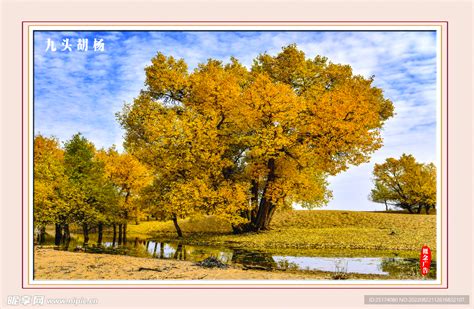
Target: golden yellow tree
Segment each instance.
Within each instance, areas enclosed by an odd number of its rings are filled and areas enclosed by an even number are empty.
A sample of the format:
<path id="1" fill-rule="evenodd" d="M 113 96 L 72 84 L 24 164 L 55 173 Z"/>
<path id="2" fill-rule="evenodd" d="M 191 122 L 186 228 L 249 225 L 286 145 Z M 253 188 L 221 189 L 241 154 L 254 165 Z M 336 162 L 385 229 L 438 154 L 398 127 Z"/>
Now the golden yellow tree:
<path id="1" fill-rule="evenodd" d="M 185 62 L 159 53 L 152 59 L 152 64 L 145 68 L 146 86 L 132 104 L 127 104 L 119 115 L 119 120 L 126 131 L 126 148 L 154 170 L 157 193 L 154 201 L 185 216 L 197 211 L 225 217 L 231 221 L 235 232 L 267 230 L 276 208 L 299 203 L 306 207 L 317 207 L 327 202 L 331 195 L 327 188 L 326 177 L 344 171 L 351 165 L 357 165 L 369 160 L 370 154 L 382 146 L 380 131 L 385 120 L 393 115 L 393 104 L 383 97 L 382 90 L 372 85 L 373 79 L 353 74 L 350 66 L 335 64 L 320 56 L 310 59 L 294 45 L 289 45 L 276 56 L 262 54 L 256 58 L 251 69 L 247 69 L 234 58 L 227 64 L 211 59 L 189 72 Z"/>
<path id="2" fill-rule="evenodd" d="M 63 182 L 65 180 L 64 171 L 64 151 L 60 148 L 58 139 L 45 137 L 41 135 L 36 135 L 34 139 L 34 166 L 33 173 L 34 177 L 33 216 L 35 229 L 39 231 L 40 242 L 44 241 L 45 229 L 47 224 L 56 224 L 56 244 L 59 244 L 61 230 L 60 223 L 66 223 L 68 212 L 62 213 L 65 209 L 65 204 L 61 194 L 61 190 L 64 185 Z"/>
<path id="3" fill-rule="evenodd" d="M 425 164 L 417 162 L 412 155 L 403 154 L 399 159 L 391 158 L 387 158 L 385 162 L 381 164 L 375 164 L 373 173 L 375 187 L 371 192 L 370 199 L 375 202 L 389 204 L 399 208 L 407 210 L 412 213 L 416 210 L 419 214 L 425 208 L 427 215 L 431 208 L 436 208 L 436 168 L 433 163 Z"/>
<path id="4" fill-rule="evenodd" d="M 137 201 L 141 190 L 145 187 L 151 184 L 152 179 L 148 169 L 133 156 L 128 153 L 120 153 L 113 147 L 106 151 L 102 150 L 97 152 L 97 158 L 104 163 L 104 169 L 106 177 L 112 182 L 118 191 L 120 198 L 118 209 L 113 209 L 110 215 L 114 230 L 114 241 L 116 234 L 116 224 L 118 224 L 119 242 L 126 241 L 127 222 L 134 219 L 137 223 L 142 214 Z"/>

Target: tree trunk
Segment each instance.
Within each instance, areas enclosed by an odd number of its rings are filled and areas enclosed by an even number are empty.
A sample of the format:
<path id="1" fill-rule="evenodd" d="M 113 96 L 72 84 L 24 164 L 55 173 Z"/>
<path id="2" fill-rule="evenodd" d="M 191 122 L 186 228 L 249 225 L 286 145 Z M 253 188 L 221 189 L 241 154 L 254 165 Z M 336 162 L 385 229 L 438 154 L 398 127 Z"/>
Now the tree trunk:
<path id="1" fill-rule="evenodd" d="M 423 206 L 422 208 L 422 205 L 419 205 L 417 210 L 417 214 L 421 214 L 422 210 Z"/>
<path id="2" fill-rule="evenodd" d="M 103 235 L 103 223 L 99 223 L 98 226 L 98 236 L 97 245 L 101 246 L 102 245 Z"/>
<path id="3" fill-rule="evenodd" d="M 113 233 L 112 240 L 112 247 L 115 247 L 115 243 L 117 242 L 117 226 L 114 222 L 114 224 L 112 224 Z"/>
<path id="4" fill-rule="evenodd" d="M 156 257 L 157 246 L 158 244 L 159 243 L 155 242 L 153 253 L 152 257 Z"/>
<path id="5" fill-rule="evenodd" d="M 164 244 L 162 241 L 160 244 L 160 258 L 163 259 L 164 257 Z"/>
<path id="6" fill-rule="evenodd" d="M 67 224 L 64 224 L 63 229 L 63 238 L 62 236 L 63 243 L 70 241 L 71 237 L 70 235 L 69 224 L 65 223 Z"/>
<path id="7" fill-rule="evenodd" d="M 388 206 L 387 201 L 384 201 L 385 205 L 386 211 L 388 211 Z"/>
<path id="8" fill-rule="evenodd" d="M 118 232 L 118 245 L 121 245 L 122 243 L 122 235 L 123 237 L 122 230 L 122 224 L 119 224 L 118 227 L 119 227 Z"/>
<path id="9" fill-rule="evenodd" d="M 46 227 L 44 226 L 43 225 L 40 229 L 38 237 L 38 240 L 39 244 L 44 244 L 45 240 L 46 231 Z"/>
<path id="10" fill-rule="evenodd" d="M 113 224 L 113 236 L 112 247 L 114 247 L 116 243 L 116 237 L 117 231 L 116 224 Z"/>
<path id="11" fill-rule="evenodd" d="M 178 224 L 178 223 L 176 215 L 173 215 L 172 220 L 177 233 L 179 238 L 182 238 L 183 236 L 182 232 Z"/>
<path id="12" fill-rule="evenodd" d="M 122 238 L 123 244 L 126 244 L 127 240 L 126 235 L 127 228 L 127 224 L 126 222 L 123 226 L 123 236 Z"/>
<path id="13" fill-rule="evenodd" d="M 427 215 L 428 213 L 429 215 L 430 211 L 431 206 L 427 205 L 425 205 L 425 209 Z"/>
<path id="14" fill-rule="evenodd" d="M 64 239 L 63 237 L 63 244 L 62 249 L 68 251 L 70 243 L 70 238 Z"/>
<path id="15" fill-rule="evenodd" d="M 178 245 L 173 257 L 174 259 L 181 260 L 182 258 L 182 244 L 178 244 Z"/>
<path id="16" fill-rule="evenodd" d="M 408 210 L 410 214 L 413 214 L 413 210 L 411 206 L 407 206 L 407 210 Z"/>
<path id="17" fill-rule="evenodd" d="M 89 229 L 88 224 L 84 223 L 83 226 L 83 231 L 84 239 L 83 246 L 86 247 L 88 246 L 89 238 Z"/>
<path id="18" fill-rule="evenodd" d="M 35 231 L 36 232 L 34 232 L 36 244 L 40 244 L 40 228 L 37 228 L 36 226 Z"/>
<path id="19" fill-rule="evenodd" d="M 259 201 L 259 190 L 257 181 L 252 181 L 251 192 L 251 199 L 252 209 L 249 222 L 235 226 L 232 226 L 234 234 L 239 234 L 247 232 L 257 232 L 263 230 L 268 230 L 270 225 L 271 220 L 276 209 L 276 205 L 270 200 L 266 196 L 268 188 L 273 184 L 276 179 L 276 168 L 275 159 L 272 158 L 267 161 L 268 175 Z"/>
<path id="20" fill-rule="evenodd" d="M 259 190 L 258 183 L 256 180 L 252 180 L 251 183 L 252 184 L 251 189 L 251 208 L 250 215 L 248 219 L 252 221 L 253 220 L 255 220 L 257 213 L 259 202 Z"/>
<path id="21" fill-rule="evenodd" d="M 62 234 L 62 245 L 63 243 L 62 249 L 64 250 L 68 250 L 69 248 L 70 241 L 71 239 L 69 227 L 69 224 L 65 223 L 62 227 L 63 236 Z"/>
<path id="22" fill-rule="evenodd" d="M 55 245 L 58 246 L 61 244 L 62 233 L 61 229 L 61 225 L 57 223 L 55 225 Z"/>
<path id="23" fill-rule="evenodd" d="M 275 205 L 271 205 L 268 215 L 264 224 L 264 230 L 268 230 L 270 225 L 271 220 L 276 209 L 276 207 Z"/>
<path id="24" fill-rule="evenodd" d="M 271 211 L 275 206 L 266 196 L 268 188 L 270 187 L 275 180 L 276 177 L 275 172 L 276 167 L 275 164 L 275 159 L 271 158 L 267 164 L 269 171 L 265 185 L 263 189 L 262 195 L 254 224 L 255 226 L 255 231 L 265 230 L 268 229 L 269 224 L 272 215 Z"/>
<path id="25" fill-rule="evenodd" d="M 258 231 L 262 230 L 264 226 L 264 222 L 266 221 L 269 210 L 270 204 L 266 197 L 264 196 L 263 196 L 260 202 L 260 204 L 258 210 L 256 219 L 252 222 L 254 226 L 255 226 L 254 231 Z M 265 195 L 265 190 L 264 193 Z"/>

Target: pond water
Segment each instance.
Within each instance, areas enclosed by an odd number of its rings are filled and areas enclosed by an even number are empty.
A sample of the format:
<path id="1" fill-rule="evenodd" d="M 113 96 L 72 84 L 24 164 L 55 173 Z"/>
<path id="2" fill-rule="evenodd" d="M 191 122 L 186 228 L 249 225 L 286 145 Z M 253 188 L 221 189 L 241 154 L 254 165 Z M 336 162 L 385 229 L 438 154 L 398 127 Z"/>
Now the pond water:
<path id="1" fill-rule="evenodd" d="M 100 248 L 93 244 L 86 249 L 87 252 L 98 253 L 118 254 L 152 258 L 184 260 L 198 262 L 210 257 L 214 257 L 226 264 L 239 264 L 245 267 L 272 270 L 317 271 L 333 272 L 340 274 L 349 273 L 383 275 L 393 278 L 407 278 L 416 277 L 419 273 L 419 260 L 415 258 L 389 257 L 367 257 L 323 256 L 307 256 L 278 254 L 255 250 L 246 250 L 238 248 L 190 245 L 177 242 L 162 241 L 151 239 L 140 239 L 136 238 L 128 241 L 126 245 L 116 245 L 104 237 L 105 241 Z M 82 244 L 79 239 L 73 238 L 67 246 L 63 245 L 58 249 L 74 251 Z M 436 262 L 433 260 L 430 272 L 426 279 L 436 279 Z M 50 239 L 49 244 L 55 241 Z"/>

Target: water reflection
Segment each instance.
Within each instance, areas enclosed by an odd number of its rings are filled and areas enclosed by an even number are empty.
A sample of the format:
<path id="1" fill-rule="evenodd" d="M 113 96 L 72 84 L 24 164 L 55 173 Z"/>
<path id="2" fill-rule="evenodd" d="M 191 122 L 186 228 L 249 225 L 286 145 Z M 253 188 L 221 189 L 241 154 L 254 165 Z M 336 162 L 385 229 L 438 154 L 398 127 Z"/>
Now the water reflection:
<path id="1" fill-rule="evenodd" d="M 273 270 L 323 271 L 338 274 L 352 273 L 363 274 L 383 275 L 402 278 L 419 278 L 419 263 L 417 259 L 394 257 L 390 258 L 380 257 L 326 257 L 304 256 L 277 255 L 262 251 L 255 251 L 225 247 L 217 247 L 193 245 L 188 245 L 178 242 L 166 242 L 148 239 L 142 239 L 136 238 L 125 245 L 119 245 L 111 239 L 104 238 L 105 240 L 101 246 L 93 245 L 85 249 L 79 248 L 80 240 L 74 238 L 58 247 L 63 250 L 83 250 L 89 252 L 119 254 L 134 256 L 168 259 L 184 260 L 197 262 L 212 256 L 227 264 L 239 264 L 249 268 Z M 433 261 L 427 279 L 436 279 L 436 262 Z"/>
<path id="2" fill-rule="evenodd" d="M 336 257 L 338 258 L 326 257 L 306 257 L 284 256 L 272 256 L 279 263 L 283 262 L 288 264 L 297 265 L 298 269 L 303 270 L 316 270 L 332 272 L 341 272 L 365 274 L 389 275 L 389 273 L 383 270 L 381 266 L 384 258 L 344 258 Z"/>

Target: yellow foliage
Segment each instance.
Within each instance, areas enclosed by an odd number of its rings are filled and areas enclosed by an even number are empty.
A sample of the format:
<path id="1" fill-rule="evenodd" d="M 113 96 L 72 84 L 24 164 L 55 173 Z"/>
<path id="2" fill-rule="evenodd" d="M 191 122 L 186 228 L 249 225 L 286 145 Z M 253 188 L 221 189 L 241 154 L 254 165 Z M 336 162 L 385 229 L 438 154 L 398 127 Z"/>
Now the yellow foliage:
<path id="1" fill-rule="evenodd" d="M 423 206 L 429 211 L 429 208 L 436 208 L 436 166 L 432 163 L 426 164 L 418 163 L 412 155 L 403 154 L 400 159 L 388 158 L 383 164 L 376 164 L 373 170 L 375 186 L 371 193 L 371 199 L 376 202 L 392 204 L 401 208 L 413 211 L 413 207 L 417 207 L 420 211 Z"/>
<path id="2" fill-rule="evenodd" d="M 55 222 L 56 216 L 56 206 L 62 203 L 59 193 L 59 188 L 64 180 L 64 169 L 63 164 L 64 156 L 64 152 L 60 149 L 58 140 L 54 138 L 48 138 L 38 134 L 34 139 L 34 167 L 33 171 L 34 191 L 33 201 L 34 205 L 34 216 L 35 224 L 45 224 Z"/>
<path id="3" fill-rule="evenodd" d="M 383 97 L 382 90 L 371 85 L 373 80 L 352 74 L 351 66 L 330 63 L 325 57 L 308 58 L 293 44 L 274 57 L 264 53 L 257 57 L 249 71 L 233 57 L 228 65 L 212 58 L 189 73 L 183 59 L 177 60 L 159 53 L 152 60 L 152 65 L 146 68 L 146 89 L 117 116 L 126 131 L 126 149 L 154 170 L 154 188 L 150 190 L 153 202 L 163 211 L 182 217 L 198 212 L 212 213 L 230 218 L 236 222 L 250 220 L 259 230 L 267 227 L 275 208 L 287 206 L 296 201 L 308 207 L 321 206 L 332 196 L 327 187 L 326 177 L 345 170 L 351 165 L 357 165 L 369 160 L 370 154 L 382 146 L 380 130 L 385 120 L 393 115 L 393 104 Z"/>
<path id="4" fill-rule="evenodd" d="M 151 184 L 152 180 L 152 177 L 147 168 L 141 163 L 135 157 L 128 153 L 118 153 L 115 148 L 111 148 L 107 151 L 103 150 L 98 151 L 96 155 L 97 158 L 104 163 L 105 176 L 114 184 L 119 191 L 121 197 L 120 206 L 121 214 L 118 215 L 126 220 L 132 218 L 139 219 L 141 214 L 137 200 L 142 189 Z"/>

